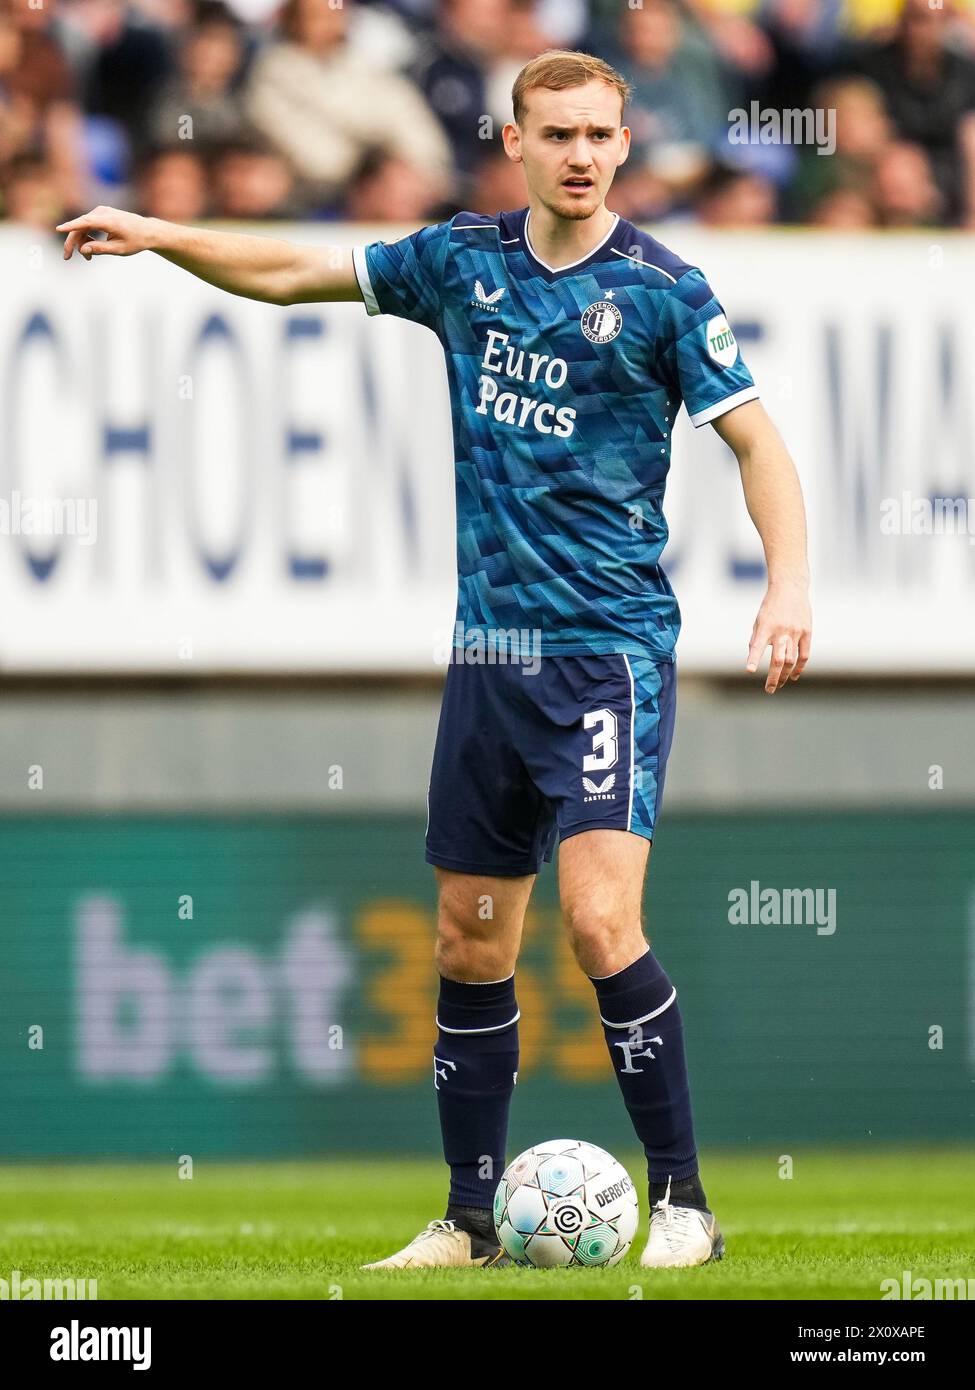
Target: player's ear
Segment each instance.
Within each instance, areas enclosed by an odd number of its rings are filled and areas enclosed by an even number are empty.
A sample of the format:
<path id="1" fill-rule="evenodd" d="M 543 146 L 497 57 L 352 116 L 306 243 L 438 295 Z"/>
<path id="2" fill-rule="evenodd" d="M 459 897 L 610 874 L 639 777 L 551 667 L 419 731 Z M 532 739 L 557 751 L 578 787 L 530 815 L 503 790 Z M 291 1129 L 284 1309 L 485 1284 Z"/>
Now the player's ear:
<path id="1" fill-rule="evenodd" d="M 623 126 L 621 129 L 621 144 L 619 157 L 617 163 L 617 167 L 621 166 L 626 160 L 630 150 L 631 132 L 629 127 Z"/>
<path id="2" fill-rule="evenodd" d="M 520 147 L 521 135 L 519 127 L 514 122 L 507 122 L 502 129 L 502 140 L 506 154 L 515 162 L 522 162 L 522 156 Z"/>

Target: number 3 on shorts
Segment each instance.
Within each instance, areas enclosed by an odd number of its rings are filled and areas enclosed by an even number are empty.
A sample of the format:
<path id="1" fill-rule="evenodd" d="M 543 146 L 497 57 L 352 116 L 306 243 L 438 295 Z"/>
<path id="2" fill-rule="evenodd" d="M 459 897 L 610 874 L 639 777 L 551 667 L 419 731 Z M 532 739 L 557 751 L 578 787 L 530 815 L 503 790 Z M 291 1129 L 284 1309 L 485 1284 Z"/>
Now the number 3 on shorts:
<path id="1" fill-rule="evenodd" d="M 616 716 L 609 708 L 587 712 L 584 716 L 584 728 L 588 730 L 596 728 L 593 738 L 593 752 L 583 757 L 583 772 L 606 770 L 614 766 L 618 757 L 618 725 Z"/>

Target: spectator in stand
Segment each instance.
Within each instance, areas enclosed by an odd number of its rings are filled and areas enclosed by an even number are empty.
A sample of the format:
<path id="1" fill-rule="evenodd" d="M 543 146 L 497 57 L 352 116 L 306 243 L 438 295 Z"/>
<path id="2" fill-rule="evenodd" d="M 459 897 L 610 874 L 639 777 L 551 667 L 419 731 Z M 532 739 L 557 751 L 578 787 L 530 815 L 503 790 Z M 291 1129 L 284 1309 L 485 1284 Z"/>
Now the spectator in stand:
<path id="1" fill-rule="evenodd" d="M 826 194 L 812 208 L 810 220 L 812 225 L 832 230 L 855 231 L 871 229 L 877 226 L 878 220 L 877 210 L 867 193 L 855 188 L 838 188 Z"/>
<path id="2" fill-rule="evenodd" d="M 683 179 L 666 179 L 648 165 L 630 161 L 618 172 L 613 184 L 608 202 L 611 210 L 636 223 L 661 220 L 673 212 L 677 203 L 677 191 Z"/>
<path id="3" fill-rule="evenodd" d="M 208 172 L 205 158 L 191 142 L 180 142 L 148 153 L 141 162 L 136 177 L 136 210 L 146 216 L 182 223 L 193 223 L 209 215 Z"/>
<path id="4" fill-rule="evenodd" d="M 861 70 L 875 81 L 884 94 L 891 119 L 903 140 L 921 146 L 940 194 L 944 216 L 952 223 L 975 228 L 975 59 L 952 48 L 949 37 L 949 7 L 932 7 L 927 0 L 905 0 L 895 36 L 888 42 L 869 48 L 860 61 Z M 904 164 L 903 157 L 893 165 Z"/>
<path id="5" fill-rule="evenodd" d="M 904 0 L 842 0 L 844 25 L 858 39 L 868 38 L 879 41 L 890 39 L 894 34 L 903 9 Z M 951 6 L 955 21 L 955 26 L 966 39 L 967 44 L 970 48 L 975 40 L 970 26 L 975 16 L 975 3 L 971 0 L 946 0 Z"/>
<path id="6" fill-rule="evenodd" d="M 802 149 L 797 173 L 788 192 L 788 209 L 796 221 L 803 221 L 833 193 L 863 189 L 869 185 L 878 159 L 893 141 L 893 132 L 880 89 L 864 77 L 851 76 L 825 83 L 813 91 L 811 101 L 814 109 L 835 113 L 835 152 L 831 155 L 819 155 L 815 149 Z"/>
<path id="7" fill-rule="evenodd" d="M 219 0 L 203 0 L 198 7 L 194 25 L 184 39 L 178 54 L 178 69 L 161 93 L 151 120 L 152 136 L 160 142 L 191 138 L 205 145 L 232 139 L 243 131 L 245 123 L 242 104 L 235 87 L 245 60 L 245 48 L 241 26 Z"/>
<path id="8" fill-rule="evenodd" d="M 176 39 L 171 32 L 150 21 L 123 0 L 96 0 L 86 11 L 87 34 L 92 46 L 86 71 L 84 107 L 87 113 L 109 117 L 121 126 L 135 154 L 141 154 L 149 144 L 153 117 L 164 85 L 174 71 Z"/>
<path id="9" fill-rule="evenodd" d="M 52 228 L 65 216 L 65 206 L 62 199 L 57 175 L 42 157 L 21 153 L 15 157 L 5 169 L 0 186 L 4 218 L 13 223 L 50 235 Z"/>
<path id="10" fill-rule="evenodd" d="M 739 104 L 744 97 L 753 93 L 757 85 L 765 81 L 775 62 L 775 51 L 758 20 L 765 0 L 684 0 L 681 10 L 693 20 L 693 24 L 706 38 L 711 49 L 717 56 L 729 80 L 736 79 L 732 92 L 735 99 L 732 104 Z"/>
<path id="11" fill-rule="evenodd" d="M 727 132 L 730 103 L 722 66 L 713 49 L 700 32 L 688 24 L 676 0 L 646 0 L 642 7 L 622 9 L 618 32 L 619 54 L 614 57 L 632 84 L 633 95 L 627 118 L 633 132 L 632 166 L 647 166 L 675 188 L 693 187 L 708 171 L 712 150 Z"/>
<path id="12" fill-rule="evenodd" d="M 367 153 L 352 180 L 342 211 L 343 218 L 366 223 L 389 222 L 414 225 L 429 221 L 438 214 L 439 187 L 422 170 L 386 150 L 376 150 Z"/>
<path id="13" fill-rule="evenodd" d="M 484 117 L 489 110 L 487 89 L 489 72 L 504 50 L 506 24 L 510 9 L 509 0 L 441 0 L 437 13 L 437 25 L 424 40 L 412 74 L 450 142 L 454 165 L 463 187 L 469 187 L 492 147 L 493 126 L 485 127 Z"/>
<path id="14" fill-rule="evenodd" d="M 349 3 L 334 8 L 327 0 L 286 0 L 279 17 L 280 36 L 256 56 L 247 90 L 247 109 L 252 122 L 290 161 L 299 176 L 316 189 L 322 202 L 340 196 L 368 149 L 383 148 L 426 171 L 445 194 L 450 182 L 450 147 L 438 124 L 415 85 L 396 73 L 378 73 L 351 54 L 346 39 Z"/>
<path id="15" fill-rule="evenodd" d="M 896 228 L 933 226 L 938 225 L 943 209 L 942 195 L 935 181 L 931 162 L 922 146 L 896 141 L 889 146 L 879 158 L 875 167 L 871 191 L 881 227 Z"/>
<path id="16" fill-rule="evenodd" d="M 527 192 L 522 166 L 509 159 L 502 149 L 495 145 L 488 156 L 481 164 L 468 202 L 469 210 L 491 217 L 500 211 L 526 206 Z"/>
<path id="17" fill-rule="evenodd" d="M 230 220 L 270 220 L 301 219 L 305 214 L 304 205 L 296 189 L 293 172 L 285 159 L 262 136 L 245 135 L 214 149 L 211 164 L 211 195 L 213 216 Z"/>
<path id="18" fill-rule="evenodd" d="M 548 46 L 581 46 L 615 60 L 633 84 L 634 151 L 613 185 L 612 208 L 635 221 L 656 221 L 691 210 L 711 225 L 761 226 L 773 218 L 836 228 L 960 225 L 975 229 L 975 0 L 711 0 L 284 0 L 0 0 L 0 209 L 32 225 L 54 201 L 63 215 L 102 201 L 127 203 L 131 165 L 138 169 L 134 193 L 158 215 L 187 221 L 212 215 L 235 220 L 349 216 L 408 223 L 439 220 L 461 205 L 490 212 L 525 202 L 523 175 L 500 151 L 500 127 L 510 116 L 510 79 L 527 59 Z M 729 114 L 755 98 L 763 111 L 811 107 L 836 111 L 836 152 L 829 157 L 807 147 L 729 144 Z"/>
<path id="19" fill-rule="evenodd" d="M 545 27 L 547 20 L 552 19 L 552 11 L 541 6 L 537 0 L 508 0 L 508 8 L 501 50 L 489 73 L 487 90 L 488 108 L 500 125 L 511 118 L 511 89 L 516 76 L 527 61 L 548 49 L 558 46 L 551 32 Z"/>
<path id="20" fill-rule="evenodd" d="M 774 186 L 768 179 L 756 173 L 718 166 L 710 174 L 696 201 L 695 210 L 698 220 L 706 226 L 751 228 L 768 226 L 776 220 L 776 195 Z"/>
<path id="21" fill-rule="evenodd" d="M 761 14 L 761 27 L 771 46 L 773 63 L 749 93 L 757 98 L 764 109 L 804 109 L 812 103 L 812 90 L 815 84 L 837 70 L 849 54 L 849 43 L 842 31 L 843 7 L 842 0 L 769 0 Z"/>
<path id="22" fill-rule="evenodd" d="M 55 36 L 56 0 L 51 0 L 42 8 L 32 8 L 23 0 L 0 0 L 0 169 L 21 154 L 42 157 L 55 184 L 59 202 L 71 208 L 83 202 L 85 179 L 83 128 L 77 104 L 75 78 Z"/>

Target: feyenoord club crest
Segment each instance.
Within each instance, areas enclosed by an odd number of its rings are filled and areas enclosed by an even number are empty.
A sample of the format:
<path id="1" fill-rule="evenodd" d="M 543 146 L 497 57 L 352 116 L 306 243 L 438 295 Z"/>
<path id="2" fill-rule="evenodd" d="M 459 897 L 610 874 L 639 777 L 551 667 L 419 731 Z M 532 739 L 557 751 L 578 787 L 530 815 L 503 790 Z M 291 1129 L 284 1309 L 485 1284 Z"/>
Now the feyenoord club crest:
<path id="1" fill-rule="evenodd" d="M 622 314 L 615 304 L 608 300 L 593 302 L 583 313 L 581 319 L 581 328 L 586 338 L 595 343 L 606 343 L 618 336 L 623 324 Z"/>

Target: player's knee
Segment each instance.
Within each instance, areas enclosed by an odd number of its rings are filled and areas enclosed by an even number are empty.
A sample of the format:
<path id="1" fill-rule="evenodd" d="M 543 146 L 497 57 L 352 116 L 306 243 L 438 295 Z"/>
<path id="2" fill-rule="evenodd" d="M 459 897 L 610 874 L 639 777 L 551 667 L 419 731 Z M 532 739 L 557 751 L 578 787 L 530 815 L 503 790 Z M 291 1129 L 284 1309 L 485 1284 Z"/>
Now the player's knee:
<path id="1" fill-rule="evenodd" d="M 435 960 L 439 973 L 449 978 L 466 980 L 485 979 L 502 979 L 512 972 L 510 962 L 504 959 L 497 943 L 485 937 L 482 922 L 475 927 L 441 911 L 439 916 Z"/>
<path id="2" fill-rule="evenodd" d="M 454 923 L 441 917 L 438 921 L 438 928 L 435 952 L 435 962 L 439 973 L 449 978 L 464 978 L 464 969 L 470 956 L 469 939 Z"/>
<path id="3" fill-rule="evenodd" d="M 601 905 L 589 902 L 574 904 L 564 912 L 570 943 L 577 957 L 603 951 L 611 942 L 620 925 L 618 917 Z"/>
<path id="4" fill-rule="evenodd" d="M 627 964 L 632 956 L 634 941 L 642 934 L 639 925 L 631 923 L 614 905 L 589 901 L 576 903 L 562 908 L 571 948 L 580 967 L 588 975 L 595 976 L 609 974 Z"/>
<path id="5" fill-rule="evenodd" d="M 495 980 L 506 979 L 511 973 L 511 964 L 483 942 L 466 940 L 448 944 L 438 940 L 435 956 L 436 967 L 439 973 L 446 978 L 464 981 Z"/>

